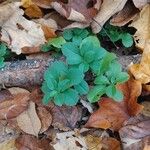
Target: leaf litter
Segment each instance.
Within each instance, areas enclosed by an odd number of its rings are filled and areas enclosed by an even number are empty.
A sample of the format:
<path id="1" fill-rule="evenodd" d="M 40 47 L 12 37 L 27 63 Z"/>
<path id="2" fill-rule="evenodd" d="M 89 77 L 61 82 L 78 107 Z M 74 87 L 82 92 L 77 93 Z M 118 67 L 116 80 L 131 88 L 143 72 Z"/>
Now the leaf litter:
<path id="1" fill-rule="evenodd" d="M 85 98 L 81 98 L 81 102 L 75 106 L 57 106 L 52 103 L 45 105 L 42 104 L 43 95 L 38 85 L 25 89 L 18 87 L 8 87 L 3 84 L 0 93 L 0 150 L 21 150 L 25 149 L 38 150 L 87 150 L 128 150 L 132 149 L 139 150 L 146 150 L 150 149 L 150 130 L 149 126 L 150 122 L 150 112 L 149 105 L 150 89 L 149 85 L 150 81 L 150 55 L 149 51 L 150 47 L 149 23 L 150 21 L 150 0 L 140 0 L 136 1 L 122 0 L 106 1 L 96 0 L 81 1 L 70 0 L 67 2 L 64 0 L 59 1 L 55 0 L 46 0 L 42 1 L 36 0 L 22 0 L 18 2 L 14 1 L 0 1 L 0 42 L 4 42 L 13 53 L 19 58 L 23 56 L 33 59 L 40 57 L 44 60 L 51 56 L 51 52 L 44 56 L 41 51 L 41 46 L 50 40 L 59 36 L 60 32 L 67 28 L 81 28 L 90 27 L 94 33 L 99 33 L 105 23 L 110 21 L 110 24 L 123 28 L 125 26 L 132 27 L 137 30 L 131 35 L 133 35 L 136 48 L 143 54 L 139 64 L 128 64 L 130 77 L 129 81 L 117 85 L 117 88 L 124 94 L 124 98 L 122 102 L 117 102 L 112 99 L 107 97 L 103 97 L 98 101 L 98 105 L 95 103 L 89 105 Z M 142 96 L 145 90 L 148 96 L 148 100 L 144 100 L 146 96 Z M 35 53 L 34 56 L 29 54 Z"/>

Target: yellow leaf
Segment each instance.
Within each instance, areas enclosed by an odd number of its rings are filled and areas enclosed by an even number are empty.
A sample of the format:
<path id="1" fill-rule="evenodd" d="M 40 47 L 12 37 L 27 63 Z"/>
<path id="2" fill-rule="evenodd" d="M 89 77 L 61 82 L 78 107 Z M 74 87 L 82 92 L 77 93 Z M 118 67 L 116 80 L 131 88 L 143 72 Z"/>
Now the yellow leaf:
<path id="1" fill-rule="evenodd" d="M 141 11 L 140 13 L 131 24 L 130 26 L 136 28 L 137 30 L 134 36 L 134 41 L 135 39 L 136 46 L 142 50 L 144 50 L 145 46 L 147 40 L 150 40 L 150 4 L 147 4 Z"/>
<path id="2" fill-rule="evenodd" d="M 26 7 L 25 12 L 25 13 L 28 17 L 33 18 L 40 18 L 44 15 L 43 14 L 41 10 L 37 5 L 32 2 L 32 0 L 22 0 L 22 5 L 25 9 Z"/>
<path id="3" fill-rule="evenodd" d="M 13 139 L 5 141 L 1 143 L 0 144 L 0 150 L 17 150 L 17 148 L 15 146 L 15 140 Z"/>

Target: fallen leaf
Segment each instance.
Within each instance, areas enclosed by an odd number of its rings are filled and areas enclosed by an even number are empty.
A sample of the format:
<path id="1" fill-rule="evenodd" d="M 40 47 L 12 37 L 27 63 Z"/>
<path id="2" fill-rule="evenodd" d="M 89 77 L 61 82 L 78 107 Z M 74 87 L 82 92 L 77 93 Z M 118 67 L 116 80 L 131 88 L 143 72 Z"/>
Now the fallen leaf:
<path id="1" fill-rule="evenodd" d="M 22 135 L 17 138 L 15 142 L 15 146 L 17 147 L 17 150 L 30 150 L 28 149 L 33 150 L 52 150 L 52 148 L 49 143 L 50 141 L 45 138 L 40 140 L 41 139 L 38 139 L 35 137 L 31 135 L 25 135 L 27 134 L 23 135 Z"/>
<path id="2" fill-rule="evenodd" d="M 28 109 L 19 115 L 16 119 L 17 119 L 17 123 L 21 130 L 22 130 L 26 133 L 33 135 L 38 136 L 39 131 L 40 133 L 41 126 L 41 122 L 38 116 L 37 115 L 35 108 L 35 102 L 34 104 L 31 100 L 28 108 Z"/>
<path id="3" fill-rule="evenodd" d="M 145 116 L 150 117 L 150 102 L 149 101 L 146 101 L 142 102 L 142 104 L 144 107 L 143 111 L 141 113 Z"/>
<path id="4" fill-rule="evenodd" d="M 91 135 L 87 135 L 85 138 L 84 136 L 86 144 L 89 150 L 101 150 L 103 146 L 102 145 L 102 141 L 101 143 L 102 138 L 93 136 Z"/>
<path id="5" fill-rule="evenodd" d="M 125 5 L 127 1 L 128 0 L 104 0 L 101 6 L 100 10 L 96 16 L 95 16 L 93 20 L 94 20 L 91 25 L 92 29 L 93 32 L 96 33 L 100 32 L 100 31 L 107 20 L 112 16 L 118 12 L 122 10 Z"/>
<path id="6" fill-rule="evenodd" d="M 56 33 L 55 33 L 58 28 L 58 26 L 55 20 L 54 20 L 50 18 L 45 18 L 47 17 L 35 20 L 37 23 L 41 24 L 43 32 L 44 32 L 44 35 L 46 39 L 53 38 L 57 36 Z"/>
<path id="7" fill-rule="evenodd" d="M 47 8 L 51 8 L 51 5 L 50 5 L 52 1 L 55 1 L 53 0 L 41 0 L 43 1 L 39 0 L 32 0 L 32 2 L 39 6 L 39 7 L 49 9 Z"/>
<path id="8" fill-rule="evenodd" d="M 129 22 L 134 19 L 139 11 L 139 9 L 137 9 L 134 5 L 132 1 L 127 1 L 127 2 L 124 7 L 120 12 L 113 16 L 114 17 L 110 20 L 110 24 L 114 26 L 123 26 Z"/>
<path id="9" fill-rule="evenodd" d="M 150 3 L 150 0 L 133 0 L 134 5 L 138 8 L 141 8 L 147 4 Z"/>
<path id="10" fill-rule="evenodd" d="M 3 25 L 2 26 L 2 35 L 1 40 L 7 43 L 10 49 L 17 54 L 21 54 L 21 49 L 24 47 L 35 47 L 45 43 L 46 41 L 45 36 L 44 38 L 44 33 L 42 29 L 41 25 L 34 22 L 23 17 L 24 11 L 18 7 L 22 4 L 18 2 L 11 3 L 7 4 L 8 5 L 1 6 L 0 17 L 1 15 L 0 21 Z M 10 14 L 8 13 L 4 14 L 9 10 Z M 4 19 L 4 18 L 8 18 L 9 19 Z M 7 14 L 8 16 L 5 15 Z"/>
<path id="11" fill-rule="evenodd" d="M 124 94 L 124 100 L 121 102 L 117 102 L 109 98 L 101 98 L 101 100 L 99 102 L 99 107 L 100 107 L 97 111 L 92 114 L 85 126 L 87 127 L 91 127 L 107 129 L 110 128 L 117 131 L 118 130 L 120 129 L 124 121 L 128 120 L 130 117 L 136 115 L 142 111 L 143 106 L 138 104 L 137 101 L 137 99 L 141 92 L 141 86 L 140 82 L 132 79 L 129 80 L 129 81 L 123 84 L 118 85 L 118 87 Z"/>
<path id="12" fill-rule="evenodd" d="M 41 106 L 38 106 L 37 109 L 37 113 L 39 118 L 41 122 L 41 126 L 40 133 L 42 133 L 46 131 L 50 126 L 52 122 L 52 116 L 49 111 L 45 110 L 47 109 Z"/>
<path id="13" fill-rule="evenodd" d="M 67 106 L 58 107 L 60 106 L 55 106 L 51 108 L 50 111 L 53 119 L 52 124 L 53 127 L 56 128 L 61 129 L 59 130 L 67 131 L 71 129 L 74 129 L 75 128 L 78 121 L 80 121 L 82 114 L 82 109 L 80 107 L 74 106 L 71 107 Z"/>
<path id="14" fill-rule="evenodd" d="M 141 60 L 142 61 L 138 64 L 134 64 L 129 67 L 130 72 L 132 73 L 136 80 L 140 81 L 142 84 L 146 84 L 150 82 L 150 64 L 149 66 L 150 62 L 150 40 L 146 42 L 143 54 Z M 148 87 L 147 90 L 149 89 Z"/>
<path id="15" fill-rule="evenodd" d="M 15 139 L 10 139 L 12 140 L 7 140 L 1 143 L 0 144 L 0 150 L 17 150 L 17 148 L 15 146 Z"/>
<path id="16" fill-rule="evenodd" d="M 41 10 L 37 5 L 32 2 L 32 0 L 21 0 L 22 4 L 22 7 L 26 8 L 25 9 L 25 11 L 24 11 L 26 15 L 30 18 L 40 18 L 44 15 L 43 14 Z"/>
<path id="17" fill-rule="evenodd" d="M 150 118 L 142 115 L 140 113 L 139 115 L 131 118 L 126 122 L 125 122 L 123 127 L 119 130 L 119 135 L 120 133 L 121 140 L 123 144 L 123 148 L 126 149 L 130 149 L 130 145 L 132 148 L 133 149 L 137 149 L 133 147 L 136 147 L 134 146 L 141 147 L 142 150 L 141 144 L 140 146 L 138 142 L 142 140 L 144 138 L 149 136 L 150 134 L 150 125 L 149 127 L 150 122 Z"/>
<path id="18" fill-rule="evenodd" d="M 67 4 L 60 2 L 51 2 L 51 6 L 59 13 L 65 17 L 69 20 L 71 20 L 79 22 L 87 22 L 91 20 L 97 13 L 99 9 L 101 4 L 101 0 L 99 0 L 93 1 L 93 4 L 90 0 L 86 1 L 88 0 L 68 0 L 68 3 Z M 90 6 L 91 4 L 93 5 L 91 6 Z"/>
<path id="19" fill-rule="evenodd" d="M 136 28 L 137 30 L 134 35 L 134 39 L 137 47 L 143 51 L 145 49 L 146 43 L 149 43 L 150 44 L 148 41 L 150 41 L 150 25 L 149 27 L 150 21 L 150 4 L 147 4 L 141 11 L 140 13 L 133 21 L 130 25 L 132 27 Z M 148 46 L 149 48 L 150 46 L 150 45 Z"/>
<path id="20" fill-rule="evenodd" d="M 111 137 L 106 137 L 102 139 L 102 145 L 103 149 L 110 150 L 121 150 L 121 146 L 120 142 L 116 139 Z"/>
<path id="21" fill-rule="evenodd" d="M 75 135 L 77 134 L 73 131 L 71 131 L 69 132 L 57 133 L 56 136 L 56 144 L 53 145 L 54 149 L 57 150 L 67 150 L 65 149 L 70 150 L 87 150 L 87 146 L 85 142 L 84 137 L 83 137 L 79 135 Z"/>
<path id="22" fill-rule="evenodd" d="M 10 95 L 9 96 L 5 93 L 5 96 L 3 94 L 3 96 L 0 97 L 1 98 L 0 105 L 0 119 L 11 119 L 16 117 L 20 114 L 25 110 L 27 109 L 29 101 L 29 95 L 30 95 L 29 91 L 25 90 L 26 89 L 16 88 L 12 88 L 8 89 Z M 16 89 L 19 89 L 15 91 L 12 91 Z M 2 91 L 0 92 L 1 95 L 1 93 L 2 92 L 4 94 L 4 92 Z"/>

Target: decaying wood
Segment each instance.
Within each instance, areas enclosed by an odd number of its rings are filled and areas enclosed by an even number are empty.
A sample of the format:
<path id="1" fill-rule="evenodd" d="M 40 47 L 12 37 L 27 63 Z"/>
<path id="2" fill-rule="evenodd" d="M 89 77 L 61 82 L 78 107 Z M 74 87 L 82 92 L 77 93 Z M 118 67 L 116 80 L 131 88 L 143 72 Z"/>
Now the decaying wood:
<path id="1" fill-rule="evenodd" d="M 19 61 L 11 62 L 7 62 L 5 67 L 0 70 L 0 84 L 6 86 L 10 87 L 11 86 L 15 86 L 29 88 L 33 87 L 37 85 L 41 85 L 41 84 L 43 80 L 43 76 L 44 72 L 48 66 L 50 64 L 56 60 L 53 58 L 51 58 L 47 60 L 36 59 L 32 59 Z M 127 67 L 131 62 L 136 63 L 140 61 L 141 55 L 135 55 L 131 56 L 122 56 L 118 58 L 119 62 L 122 64 L 123 70 L 127 70 Z M 62 59 L 63 61 L 63 58 L 59 58 Z"/>

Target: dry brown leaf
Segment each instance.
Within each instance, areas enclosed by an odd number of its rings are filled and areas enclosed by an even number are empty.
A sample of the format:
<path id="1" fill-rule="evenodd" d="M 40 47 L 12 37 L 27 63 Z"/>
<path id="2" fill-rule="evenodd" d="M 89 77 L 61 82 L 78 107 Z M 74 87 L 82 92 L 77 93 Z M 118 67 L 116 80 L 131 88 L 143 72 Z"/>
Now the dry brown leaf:
<path id="1" fill-rule="evenodd" d="M 134 5 L 132 1 L 127 1 L 127 2 L 124 7 L 118 14 L 114 15 L 112 19 L 110 20 L 110 24 L 116 26 L 123 26 L 129 22 L 130 21 L 134 19 L 139 11 L 139 9 L 137 9 Z"/>
<path id="2" fill-rule="evenodd" d="M 100 31 L 107 20 L 112 16 L 118 12 L 122 10 L 127 1 L 128 0 L 104 0 L 101 6 L 100 10 L 96 16 L 95 18 L 94 16 L 94 20 L 91 25 L 92 29 L 93 32 L 96 33 L 100 32 Z"/>
<path id="3" fill-rule="evenodd" d="M 10 139 L 12 140 L 7 140 L 1 143 L 0 144 L 0 150 L 17 150 L 17 148 L 15 146 L 15 139 Z"/>
<path id="4" fill-rule="evenodd" d="M 143 107 L 144 105 L 144 110 L 143 108 L 142 114 L 145 116 L 150 117 L 150 102 L 148 101 L 144 101 L 145 102 L 142 102 Z"/>
<path id="5" fill-rule="evenodd" d="M 135 147 L 141 147 L 140 149 L 143 149 L 141 146 L 145 145 L 141 143 L 140 146 L 138 142 L 142 140 L 144 138 L 149 136 L 150 134 L 150 118 L 142 115 L 140 113 L 139 115 L 131 118 L 126 122 L 125 122 L 123 127 L 119 130 L 119 135 L 120 133 L 121 140 L 123 144 L 124 149 L 131 149 L 130 147 L 132 147 L 132 149 L 136 149 Z"/>
<path id="6" fill-rule="evenodd" d="M 39 0 L 33 0 L 31 1 L 40 7 L 43 8 L 51 8 L 51 5 L 50 5 L 52 1 L 55 1 L 53 0 L 41 0 L 43 1 Z"/>
<path id="7" fill-rule="evenodd" d="M 39 118 L 41 122 L 41 126 L 40 133 L 42 133 L 46 131 L 50 126 L 52 122 L 52 116 L 49 111 L 45 110 L 47 109 L 41 106 L 38 106 L 37 109 L 37 113 Z"/>
<path id="8" fill-rule="evenodd" d="M 41 122 L 37 115 L 35 108 L 35 102 L 34 104 L 31 100 L 30 103 L 30 104 L 27 110 L 20 114 L 16 119 L 17 119 L 17 123 L 21 130 L 22 130 L 26 133 L 33 135 L 38 136 L 39 131 L 40 133 L 41 126 Z"/>
<path id="9" fill-rule="evenodd" d="M 149 42 L 150 40 L 150 24 L 149 26 L 150 22 L 150 4 L 147 4 L 141 11 L 140 13 L 134 20 L 131 24 L 130 26 L 136 28 L 137 30 L 135 34 L 134 35 L 134 39 L 137 47 L 141 49 L 143 51 L 145 48 L 146 43 L 149 43 L 150 44 Z M 150 45 L 149 46 L 147 47 L 150 47 Z"/>
<path id="10" fill-rule="evenodd" d="M 54 128 L 57 128 L 64 131 L 69 131 L 67 130 L 74 129 L 76 127 L 76 123 L 79 121 L 80 121 L 82 114 L 82 109 L 80 107 L 74 106 L 71 107 L 67 106 L 63 106 L 61 107 L 57 106 L 53 106 L 50 111 L 52 115 L 53 120 L 52 122 L 52 126 L 54 126 Z"/>
<path id="11" fill-rule="evenodd" d="M 9 94 L 10 97 L 7 96 L 9 95 L 5 93 L 5 96 L 0 97 L 1 98 L 0 107 L 0 119 L 11 119 L 16 117 L 20 114 L 25 110 L 27 109 L 29 101 L 29 95 L 30 93 L 26 90 L 19 88 L 17 89 L 20 89 L 20 92 L 19 90 L 14 92 L 12 91 L 16 89 L 18 88 L 11 88 L 9 90 L 10 94 L 9 92 L 10 96 Z M 1 91 L 0 93 L 1 95 Z M 3 91 L 2 92 L 3 94 Z"/>
<path id="12" fill-rule="evenodd" d="M 124 93 L 124 100 L 121 102 L 120 103 L 113 100 L 109 98 L 101 98 L 100 102 L 99 100 L 99 104 L 100 108 L 97 111 L 92 114 L 86 125 L 86 127 L 90 127 L 101 128 L 105 129 L 110 128 L 114 130 L 116 130 L 120 129 L 124 121 L 129 119 L 132 116 L 136 115 L 142 111 L 143 106 L 138 104 L 137 101 L 137 99 L 141 92 L 141 83 L 135 80 L 131 79 L 129 81 L 123 84 L 121 84 L 117 87 Z"/>
<path id="13" fill-rule="evenodd" d="M 33 136 L 29 135 L 22 135 L 18 137 L 15 142 L 15 146 L 17 147 L 17 150 L 30 150 L 28 149 L 33 150 L 52 150 L 52 148 L 49 143 L 49 142 L 51 142 L 46 139 L 45 138 L 40 140 Z"/>
<path id="14" fill-rule="evenodd" d="M 87 5 L 91 5 L 91 4 L 90 0 L 86 1 L 88 0 L 68 0 L 68 3 L 67 4 L 60 2 L 52 2 L 51 5 L 54 9 L 69 20 L 71 20 L 79 22 L 87 22 L 91 21 L 91 20 L 97 13 L 99 9 L 101 4 L 101 0 L 97 0 L 93 2 L 92 7 Z"/>
<path id="15" fill-rule="evenodd" d="M 147 40 L 146 44 L 145 45 L 143 54 L 141 60 L 140 64 L 134 64 L 129 67 L 130 72 L 132 73 L 136 80 L 140 81 L 142 84 L 146 84 L 150 82 L 150 40 Z M 147 90 L 149 89 L 148 87 Z"/>
<path id="16" fill-rule="evenodd" d="M 17 54 L 20 54 L 23 47 L 35 47 L 45 43 L 46 41 L 43 30 L 42 31 L 41 25 L 34 22 L 23 17 L 24 11 L 18 7 L 22 4 L 19 2 L 13 2 L 3 6 L 0 6 L 1 9 L 0 14 L 0 24 L 2 21 L 2 35 L 1 40 L 7 43 L 10 49 Z M 9 9 L 10 14 L 6 12 L 8 12 Z M 8 16 L 5 15 L 7 14 Z M 8 19 L 5 19 L 6 18 Z"/>

